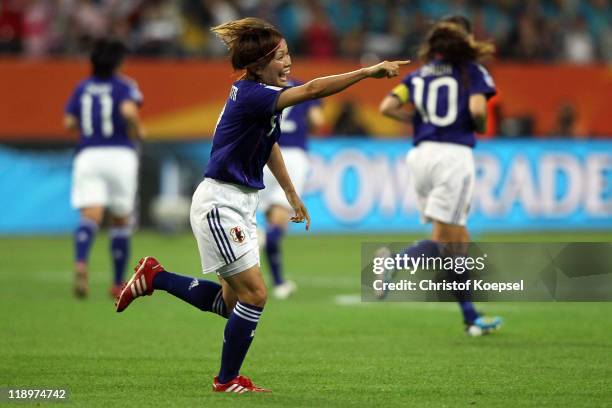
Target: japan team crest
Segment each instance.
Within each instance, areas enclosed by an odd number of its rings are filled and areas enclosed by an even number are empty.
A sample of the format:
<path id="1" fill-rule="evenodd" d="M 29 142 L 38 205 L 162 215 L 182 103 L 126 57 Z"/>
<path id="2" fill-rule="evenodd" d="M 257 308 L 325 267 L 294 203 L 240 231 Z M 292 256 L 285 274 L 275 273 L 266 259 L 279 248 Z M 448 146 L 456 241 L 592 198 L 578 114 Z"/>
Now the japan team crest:
<path id="1" fill-rule="evenodd" d="M 230 234 L 233 240 L 238 243 L 241 244 L 245 241 L 246 237 L 244 232 L 243 231 L 240 227 L 235 227 L 230 230 Z"/>

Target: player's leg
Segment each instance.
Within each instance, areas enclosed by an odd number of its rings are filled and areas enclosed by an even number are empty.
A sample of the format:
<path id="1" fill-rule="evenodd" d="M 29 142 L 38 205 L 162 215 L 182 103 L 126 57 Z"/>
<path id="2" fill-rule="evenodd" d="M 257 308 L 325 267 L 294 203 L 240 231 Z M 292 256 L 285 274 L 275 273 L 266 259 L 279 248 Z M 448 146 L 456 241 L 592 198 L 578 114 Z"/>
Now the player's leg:
<path id="1" fill-rule="evenodd" d="M 203 181 L 194 194 L 190 215 L 191 226 L 199 248 L 203 273 L 218 271 L 224 266 L 235 263 L 250 248 L 257 246 L 256 240 L 252 243 L 244 235 L 241 247 L 231 248 L 229 235 L 232 233 L 220 225 L 243 225 L 242 217 L 224 207 L 220 212 L 218 207 L 211 207 L 211 203 L 218 203 L 221 199 L 216 196 L 225 198 L 230 202 L 241 203 L 245 202 L 244 196 L 237 196 L 229 189 L 224 189 L 215 183 Z M 152 294 L 155 289 L 163 290 L 203 311 L 209 311 L 224 317 L 228 317 L 228 309 L 225 299 L 231 300 L 231 292 L 224 293 L 223 287 L 226 283 L 221 284 L 208 280 L 176 274 L 166 270 L 153 257 L 143 258 L 136 269 L 136 273 L 122 292 L 117 305 L 117 311 L 122 312 L 136 297 Z M 252 197 L 253 206 L 256 206 L 257 194 Z M 258 256 L 251 264 L 258 264 Z M 238 229 L 234 227 L 234 235 Z M 224 214 L 223 220 L 219 214 Z M 247 231 L 246 226 L 241 229 Z M 259 255 L 255 249 L 254 254 Z"/>
<path id="2" fill-rule="evenodd" d="M 466 256 L 470 239 L 466 226 L 449 224 L 438 221 L 433 221 L 432 240 L 440 244 L 440 254 L 444 257 L 461 257 Z M 466 329 L 466 333 L 471 336 L 478 336 L 489 333 L 501 327 L 502 320 L 499 316 L 486 317 L 481 315 L 476 309 L 472 301 L 472 293 L 469 289 L 462 291 L 457 291 L 453 293 L 457 300 L 461 310 Z M 449 271 L 449 279 L 463 283 L 469 280 L 470 276 L 469 271 L 466 270 L 459 274 L 454 271 Z"/>
<path id="3" fill-rule="evenodd" d="M 133 149 L 118 147 L 110 147 L 103 150 L 107 157 L 111 157 L 114 159 L 106 162 L 102 173 L 108 186 L 109 196 L 110 228 L 109 232 L 110 244 L 109 248 L 113 266 L 113 284 L 110 289 L 110 294 L 115 298 L 119 297 L 124 285 L 124 277 L 126 266 L 130 258 L 130 253 L 132 230 L 132 223 L 137 191 L 138 165 L 138 158 Z"/>
<path id="4" fill-rule="evenodd" d="M 224 332 L 224 339 L 221 362 L 221 366 L 218 377 L 214 383 L 219 385 L 228 384 L 238 377 L 242 364 L 252 341 L 267 298 L 267 290 L 258 264 L 255 264 L 238 273 L 226 272 L 223 276 L 224 280 L 231 288 L 237 299 L 236 304 L 228 319 Z M 256 260 L 254 254 L 249 260 L 241 261 L 243 266 Z"/>
<path id="5" fill-rule="evenodd" d="M 113 284 L 110 290 L 110 294 L 114 299 L 119 296 L 124 285 L 124 276 L 127 263 L 130 257 L 131 237 L 132 230 L 131 225 L 131 216 L 121 216 L 111 215 L 110 220 L 109 239 L 110 237 L 110 250 L 113 266 Z"/>
<path id="6" fill-rule="evenodd" d="M 153 294 L 154 290 L 162 290 L 203 311 L 215 313 L 227 319 L 228 309 L 224 301 L 222 286 L 216 282 L 173 273 L 168 271 L 153 257 L 146 257 L 141 259 L 135 269 L 135 273 L 122 291 L 117 302 L 117 312 L 122 312 L 138 297 Z"/>
<path id="7" fill-rule="evenodd" d="M 291 281 L 285 280 L 283 274 L 282 247 L 282 240 L 285 234 L 291 216 L 290 212 L 285 206 L 277 205 L 272 205 L 266 212 L 266 232 L 265 249 L 266 257 L 273 280 L 274 286 L 274 296 L 280 299 L 284 299 L 290 296 L 295 290 L 295 284 Z"/>
<path id="8" fill-rule="evenodd" d="M 465 226 L 459 225 L 454 225 L 435 220 L 433 219 L 432 240 L 440 245 L 439 249 L 441 257 L 461 257 L 467 255 L 467 247 L 469 243 L 469 235 Z M 465 324 L 469 326 L 480 317 L 472 302 L 471 290 L 453 292 L 459 304 Z M 469 273 L 466 271 L 460 274 L 453 271 L 449 271 L 449 277 L 452 281 L 463 282 L 469 280 Z"/>
<path id="9" fill-rule="evenodd" d="M 90 251 L 96 235 L 104 215 L 104 207 L 98 206 L 88 207 L 80 209 L 80 221 L 74 233 L 74 249 L 75 259 L 74 263 L 75 281 L 74 292 L 77 297 L 86 297 L 88 294 L 88 263 Z"/>
<path id="10" fill-rule="evenodd" d="M 238 298 L 233 290 L 229 284 L 220 276 L 218 276 L 220 283 L 222 287 L 222 296 L 227 309 L 229 311 L 233 310 L 238 300 Z"/>
<path id="11" fill-rule="evenodd" d="M 102 222 L 105 208 L 108 203 L 108 190 L 105 181 L 101 176 L 99 167 L 102 160 L 94 149 L 84 149 L 75 156 L 72 177 L 71 205 L 80 211 L 80 221 L 74 233 L 75 258 L 74 262 L 75 280 L 74 294 L 79 297 L 85 297 L 88 293 L 88 261 L 91 248 L 98 230 Z"/>

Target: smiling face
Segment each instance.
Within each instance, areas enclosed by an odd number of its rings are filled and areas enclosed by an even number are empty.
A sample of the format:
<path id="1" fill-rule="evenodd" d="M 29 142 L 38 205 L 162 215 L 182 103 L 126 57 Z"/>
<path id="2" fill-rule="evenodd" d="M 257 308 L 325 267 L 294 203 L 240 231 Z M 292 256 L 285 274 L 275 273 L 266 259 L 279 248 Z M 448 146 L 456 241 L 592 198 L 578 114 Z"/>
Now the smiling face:
<path id="1" fill-rule="evenodd" d="M 288 77 L 290 73 L 291 59 L 286 41 L 282 38 L 281 41 L 280 46 L 277 48 L 271 61 L 265 66 L 256 70 L 256 74 L 258 75 L 261 82 L 270 85 L 282 87 L 288 85 Z"/>

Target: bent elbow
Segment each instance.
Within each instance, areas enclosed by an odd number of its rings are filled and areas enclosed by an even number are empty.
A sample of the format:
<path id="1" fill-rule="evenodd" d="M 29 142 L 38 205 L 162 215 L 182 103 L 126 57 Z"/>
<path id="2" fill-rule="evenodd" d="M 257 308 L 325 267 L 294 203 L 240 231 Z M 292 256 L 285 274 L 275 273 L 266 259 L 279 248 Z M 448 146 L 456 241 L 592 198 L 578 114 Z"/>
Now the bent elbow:
<path id="1" fill-rule="evenodd" d="M 387 105 L 383 103 L 382 102 L 379 106 L 379 113 L 380 113 L 385 116 L 388 116 L 390 111 L 390 107 Z"/>

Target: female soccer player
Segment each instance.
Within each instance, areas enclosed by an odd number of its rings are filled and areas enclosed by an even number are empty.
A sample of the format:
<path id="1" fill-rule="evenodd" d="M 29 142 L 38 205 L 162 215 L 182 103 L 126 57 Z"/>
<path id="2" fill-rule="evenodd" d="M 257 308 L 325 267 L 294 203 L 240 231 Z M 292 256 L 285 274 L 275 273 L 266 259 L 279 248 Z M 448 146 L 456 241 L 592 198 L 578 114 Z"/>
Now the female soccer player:
<path id="1" fill-rule="evenodd" d="M 303 102 L 337 93 L 365 78 L 380 78 L 397 76 L 400 67 L 409 61 L 385 62 L 344 74 L 318 78 L 297 87 L 286 87 L 291 64 L 287 45 L 280 32 L 264 21 L 253 18 L 246 18 L 217 26 L 212 29 L 229 47 L 231 63 L 235 70 L 245 70 L 244 76 L 233 84 L 215 130 L 211 155 L 203 180 L 193 195 L 190 219 L 199 249 L 204 273 L 216 272 L 221 284 L 169 273 L 152 257 L 143 257 L 136 268 L 136 272 L 123 291 L 117 303 L 117 311 L 122 312 L 136 297 L 153 294 L 154 289 L 162 289 L 205 311 L 211 311 L 227 318 L 219 375 L 213 380 L 213 390 L 219 392 L 259 392 L 267 390 L 254 386 L 250 379 L 238 374 L 251 343 L 267 297 L 267 291 L 260 271 L 255 219 L 259 190 L 263 189 L 263 169 L 266 164 L 283 189 L 288 202 L 294 212 L 291 222 L 306 222 L 307 231 L 310 225 L 310 218 L 287 173 L 277 141 L 280 133 L 280 117 L 283 109 Z"/>
<path id="2" fill-rule="evenodd" d="M 474 185 L 475 171 L 472 149 L 475 144 L 475 132 L 484 132 L 486 120 L 486 101 L 496 93 L 495 86 L 489 72 L 476 61 L 491 55 L 495 49 L 492 44 L 475 41 L 471 34 L 469 21 L 463 17 L 453 16 L 436 24 L 430 32 L 419 50 L 419 57 L 425 62 L 422 67 L 411 73 L 383 99 L 379 108 L 383 114 L 396 120 L 414 124 L 414 148 L 410 150 L 407 160 L 417 195 L 419 207 L 423 220 L 433 222 L 432 240 L 424 240 L 404 251 L 410 257 L 462 256 L 469 241 L 469 235 L 465 225 Z M 455 293 L 459 301 L 467 333 L 471 335 L 485 334 L 501 325 L 500 318 L 486 319 L 481 317 L 472 304 L 470 292 Z M 415 107 L 414 115 L 402 106 L 409 102 Z M 453 272 L 453 279 L 467 279 L 466 274 L 461 275 Z"/>
<path id="3" fill-rule="evenodd" d="M 266 217 L 266 227 L 264 245 L 266 255 L 274 286 L 273 295 L 278 299 L 287 299 L 297 288 L 293 281 L 284 279 L 281 245 L 282 239 L 287 229 L 292 210 L 288 203 L 282 188 L 276 180 L 267 166 L 264 170 L 264 183 L 266 188 L 260 192 L 260 206 Z M 317 127 L 324 126 L 325 120 L 320 100 L 308 100 L 284 110 L 280 123 L 281 135 L 278 142 L 282 153 L 283 159 L 287 164 L 287 169 L 297 193 L 301 196 L 304 188 L 309 169 L 309 163 L 307 151 L 307 140 L 310 126 Z M 296 86 L 302 84 L 290 78 L 288 86 Z"/>
<path id="4" fill-rule="evenodd" d="M 77 86 L 66 106 L 64 124 L 67 129 L 78 129 L 80 136 L 73 168 L 72 205 L 80 211 L 80 223 L 74 235 L 75 247 L 75 296 L 84 297 L 88 295 L 88 256 L 96 233 L 102 221 L 105 208 L 111 213 L 110 222 L 111 253 L 114 269 L 114 283 L 110 290 L 111 295 L 116 298 L 121 293 L 124 271 L 129 255 L 131 229 L 130 218 L 134 208 L 137 187 L 138 159 L 132 138 L 141 139 L 143 131 L 139 121 L 138 110 L 143 98 L 135 81 L 117 74 L 126 53 L 124 45 L 118 41 L 103 39 L 96 42 L 91 55 L 92 75 Z"/>

